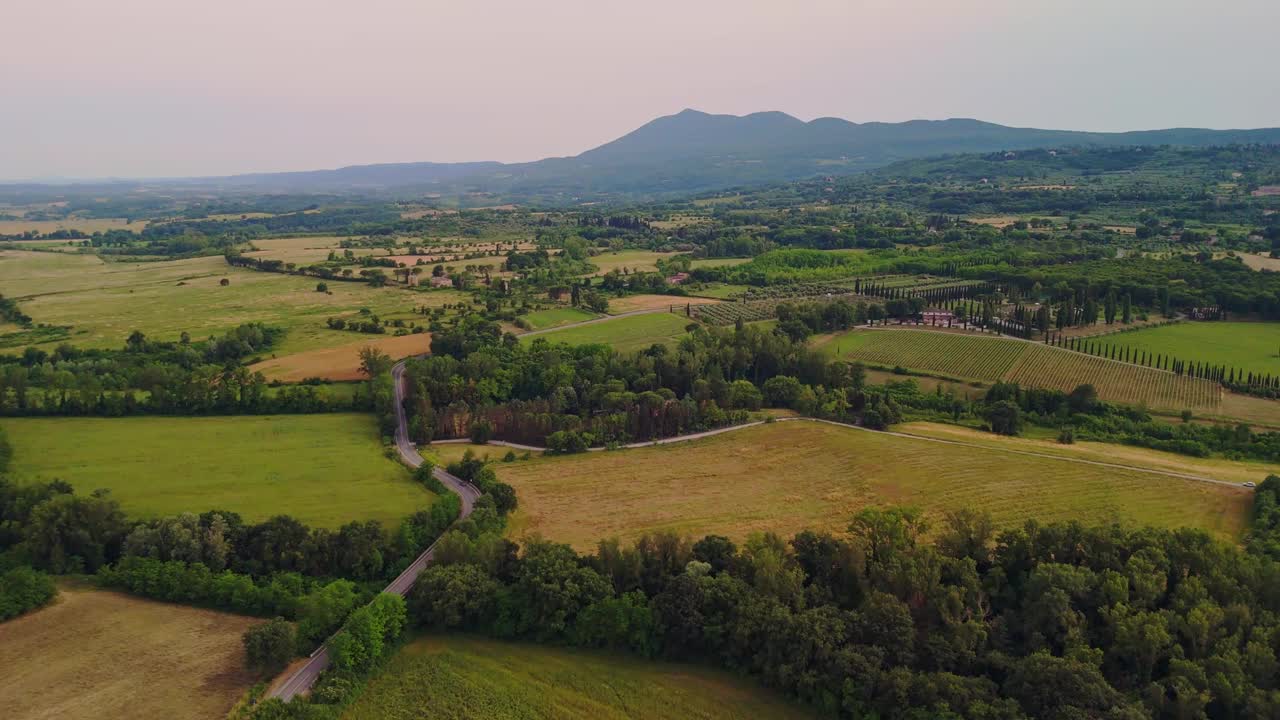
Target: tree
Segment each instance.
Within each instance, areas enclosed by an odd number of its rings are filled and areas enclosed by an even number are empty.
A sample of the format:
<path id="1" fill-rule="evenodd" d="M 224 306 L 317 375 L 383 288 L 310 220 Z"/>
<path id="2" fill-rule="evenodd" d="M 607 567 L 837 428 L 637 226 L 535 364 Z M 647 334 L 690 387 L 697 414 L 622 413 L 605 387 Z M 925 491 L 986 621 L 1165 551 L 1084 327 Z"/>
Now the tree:
<path id="1" fill-rule="evenodd" d="M 1106 294 L 1104 302 L 1104 316 L 1106 324 L 1113 324 L 1116 316 L 1117 306 L 1116 294 L 1114 288 L 1110 288 Z"/>
<path id="2" fill-rule="evenodd" d="M 248 665 L 266 675 L 274 675 L 284 668 L 294 656 L 297 643 L 293 625 L 282 618 L 276 618 L 268 622 L 260 624 L 251 628 L 244 633 L 242 641 L 245 648 Z"/>
<path id="3" fill-rule="evenodd" d="M 985 417 L 994 433 L 1006 435 L 1016 435 L 1020 432 L 1021 424 L 1021 411 L 1017 404 L 1008 400 L 1003 400 L 990 405 L 986 408 Z"/>
<path id="4" fill-rule="evenodd" d="M 367 377 L 371 379 L 391 370 L 393 362 L 389 355 L 372 346 L 365 346 L 358 351 L 361 372 Z"/>
<path id="5" fill-rule="evenodd" d="M 1126 293 L 1123 297 L 1122 302 L 1122 322 L 1129 325 L 1132 321 L 1132 301 L 1130 293 Z"/>
<path id="6" fill-rule="evenodd" d="M 313 591 L 299 601 L 297 637 L 301 649 L 306 646 L 315 645 L 329 635 L 347 616 L 358 605 L 359 599 L 355 584 L 348 580 L 336 580 Z"/>
<path id="7" fill-rule="evenodd" d="M 328 288 L 327 283 L 323 282 L 319 282 L 316 286 L 316 291 L 322 293 L 328 293 Z"/>

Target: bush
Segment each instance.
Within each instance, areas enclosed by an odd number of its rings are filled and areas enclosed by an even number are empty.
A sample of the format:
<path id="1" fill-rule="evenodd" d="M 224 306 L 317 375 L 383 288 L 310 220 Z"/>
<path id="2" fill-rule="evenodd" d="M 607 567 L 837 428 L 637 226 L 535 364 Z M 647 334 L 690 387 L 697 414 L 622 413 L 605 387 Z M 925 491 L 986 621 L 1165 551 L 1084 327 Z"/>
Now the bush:
<path id="1" fill-rule="evenodd" d="M 492 439 L 493 431 L 492 426 L 486 421 L 481 420 L 473 423 L 470 429 L 470 439 L 475 444 L 486 444 Z"/>
<path id="2" fill-rule="evenodd" d="M 1064 427 L 1059 433 L 1058 438 L 1058 442 L 1062 444 L 1074 444 L 1074 429 L 1070 427 Z"/>
<path id="3" fill-rule="evenodd" d="M 274 675 L 284 668 L 294 655 L 297 644 L 293 625 L 282 618 L 276 618 L 268 622 L 258 625 L 245 632 L 242 639 L 245 649 L 248 666 L 269 675 Z"/>
<path id="4" fill-rule="evenodd" d="M 0 621 L 12 618 L 46 604 L 56 596 L 57 590 L 52 579 L 46 574 L 24 566 L 20 566 L 0 575 Z"/>
<path id="5" fill-rule="evenodd" d="M 563 430 L 550 434 L 546 439 L 547 447 L 546 454 L 553 455 L 572 454 L 586 452 L 590 446 L 591 439 L 589 435 L 576 431 Z"/>

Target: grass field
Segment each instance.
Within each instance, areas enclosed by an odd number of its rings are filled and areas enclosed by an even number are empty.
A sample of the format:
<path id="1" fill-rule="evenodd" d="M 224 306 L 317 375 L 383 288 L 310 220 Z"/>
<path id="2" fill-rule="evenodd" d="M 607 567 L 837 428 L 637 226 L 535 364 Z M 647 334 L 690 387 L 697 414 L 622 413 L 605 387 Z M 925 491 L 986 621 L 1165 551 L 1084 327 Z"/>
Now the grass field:
<path id="1" fill-rule="evenodd" d="M 5 251 L 0 252 L 0 293 L 19 300 L 22 309 L 37 322 L 72 326 L 70 342 L 87 347 L 121 347 L 131 330 L 138 329 L 158 340 L 175 340 L 186 330 L 196 339 L 225 331 L 242 323 L 256 321 L 286 328 L 289 333 L 274 353 L 278 355 L 352 343 L 350 335 L 329 330 L 324 323 L 329 316 L 353 316 L 363 307 L 385 319 L 421 320 L 413 311 L 416 306 L 458 302 L 466 296 L 452 291 L 420 293 L 397 288 L 372 288 L 362 283 L 329 282 L 329 294 L 316 292 L 316 279 L 229 267 L 220 256 L 161 262 L 106 262 L 93 255 Z M 223 277 L 231 281 L 227 287 L 219 284 Z"/>
<path id="2" fill-rule="evenodd" d="M 427 354 L 430 350 L 431 334 L 423 333 L 389 337 L 329 331 L 347 338 L 366 338 L 335 347 L 306 351 L 274 358 L 252 365 L 249 369 L 263 372 L 269 380 L 279 380 L 283 382 L 297 382 L 309 378 L 317 377 L 337 381 L 346 381 L 366 379 L 360 370 L 359 351 L 366 347 L 374 347 L 397 360 L 408 356 Z"/>
<path id="3" fill-rule="evenodd" d="M 1280 375 L 1280 323 L 1246 322 L 1185 322 L 1153 328 L 1110 335 L 1095 339 L 1103 344 L 1169 355 L 1182 359 L 1232 367 L 1247 373 Z"/>
<path id="4" fill-rule="evenodd" d="M 874 364 L 942 374 L 947 377 L 992 382 L 1003 380 L 1027 386 L 1052 388 L 1068 392 L 1081 384 L 1092 383 L 1103 400 L 1179 411 L 1184 408 L 1213 411 L 1221 407 L 1221 391 L 1216 383 L 1131 364 L 1114 361 L 1035 343 L 986 336 L 904 329 L 858 330 L 823 340 L 822 348 L 830 354 Z"/>
<path id="5" fill-rule="evenodd" d="M 693 305 L 710 304 L 718 301 L 707 298 L 642 294 L 610 299 L 609 313 L 618 314 L 647 310 L 657 310 L 668 311 L 673 306 L 678 307 L 682 313 L 685 305 Z"/>
<path id="6" fill-rule="evenodd" d="M 356 702 L 341 716 L 345 720 L 387 720 L 431 717 L 473 720 L 532 720 L 544 717 L 571 720 L 666 720 L 677 717 L 698 720 L 813 718 L 815 714 L 732 674 L 690 665 L 653 662 L 598 652 L 536 646 L 457 636 L 421 638 L 400 650 L 383 672 L 372 680 Z"/>
<path id="7" fill-rule="evenodd" d="M 1139 447 L 1079 440 L 1069 446 L 1056 442 L 1056 431 L 1046 429 L 1041 437 L 1010 437 L 956 425 L 925 422 L 913 422 L 894 426 L 893 430 L 918 436 L 962 441 L 1000 449 L 1019 450 L 1189 474 L 1230 482 L 1260 482 L 1270 474 L 1280 473 L 1280 465 L 1251 461 L 1238 461 L 1216 458 L 1198 458 Z"/>
<path id="8" fill-rule="evenodd" d="M 756 530 L 791 534 L 806 527 L 843 533 L 853 513 L 866 506 L 915 505 L 935 519 L 946 509 L 969 508 L 989 510 L 998 524 L 1011 527 L 1033 517 L 1042 520 L 1120 521 L 1170 527 L 1199 526 L 1223 538 L 1240 537 L 1252 492 L 1238 487 L 997 451 L 987 447 L 967 447 L 801 421 L 758 426 L 697 441 L 615 452 L 543 458 L 494 465 L 499 478 L 515 486 L 521 503 L 512 520 L 513 535 L 535 533 L 588 550 L 599 540 L 613 535 L 629 541 L 646 532 L 667 530 L 694 535 L 718 533 L 739 539 Z"/>
<path id="9" fill-rule="evenodd" d="M 606 274 L 614 269 L 621 271 L 625 269 L 630 272 L 651 272 L 656 270 L 656 260 L 673 257 L 678 253 L 665 253 L 643 250 L 621 250 L 606 253 L 588 258 L 589 262 L 598 268 L 593 274 L 598 276 Z"/>
<path id="10" fill-rule="evenodd" d="M 260 620 L 212 611 L 162 603 L 86 587 L 62 585 L 59 599 L 52 605 L 0 625 L 0 666 L 5 669 L 0 681 L 0 714 L 7 720 L 94 720 L 100 718 L 163 718 L 200 720 L 224 716 L 255 680 L 245 667 L 241 634 Z"/>
<path id="11" fill-rule="evenodd" d="M 738 285 L 717 283 L 701 289 L 690 290 L 691 294 L 697 297 L 701 297 L 719 299 L 727 299 L 739 296 L 746 292 L 751 287 L 746 285 Z"/>
<path id="12" fill-rule="evenodd" d="M 532 312 L 522 317 L 532 330 L 546 329 L 593 319 L 599 315 L 580 309 L 571 307 L 561 307 Z"/>
<path id="13" fill-rule="evenodd" d="M 628 316 L 591 324 L 554 331 L 522 339 L 525 343 L 540 338 L 555 343 L 562 342 L 572 344 L 607 343 L 620 352 L 628 352 L 647 348 L 656 343 L 668 343 L 685 334 L 685 328 L 691 321 L 683 315 L 662 312 Z"/>
<path id="14" fill-rule="evenodd" d="M 434 496 L 412 481 L 402 465 L 384 457 L 373 417 L 359 414 L 172 418 L 109 418 L 6 419 L 0 422 L 15 448 L 12 475 L 25 480 L 62 478 L 82 493 L 108 487 L 131 517 L 139 518 L 220 509 L 238 512 L 248 521 L 259 521 L 278 514 L 289 514 L 308 524 L 334 528 L 350 521 L 371 519 L 391 523 L 430 505 Z"/>

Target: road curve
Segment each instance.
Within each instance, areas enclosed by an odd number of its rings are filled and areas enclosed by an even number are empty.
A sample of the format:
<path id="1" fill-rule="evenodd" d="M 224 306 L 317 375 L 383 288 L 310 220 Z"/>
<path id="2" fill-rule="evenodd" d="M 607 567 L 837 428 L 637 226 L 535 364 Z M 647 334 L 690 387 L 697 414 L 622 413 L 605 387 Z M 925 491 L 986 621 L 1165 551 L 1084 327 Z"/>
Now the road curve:
<path id="1" fill-rule="evenodd" d="M 327 650 L 328 638 L 287 680 L 269 691 L 265 697 L 289 701 L 294 697 L 311 689 L 319 676 L 330 664 Z M 395 443 L 402 460 L 408 465 L 415 468 L 422 464 L 423 459 L 410 439 L 408 433 L 406 414 L 403 407 L 405 362 L 401 361 L 393 366 L 394 400 L 397 418 Z M 432 560 L 436 543 L 433 543 L 382 591 L 406 596 L 417 578 Z M 474 503 L 481 494 L 478 488 L 437 467 L 433 474 L 445 486 L 461 498 L 460 518 L 466 518 L 472 511 Z"/>

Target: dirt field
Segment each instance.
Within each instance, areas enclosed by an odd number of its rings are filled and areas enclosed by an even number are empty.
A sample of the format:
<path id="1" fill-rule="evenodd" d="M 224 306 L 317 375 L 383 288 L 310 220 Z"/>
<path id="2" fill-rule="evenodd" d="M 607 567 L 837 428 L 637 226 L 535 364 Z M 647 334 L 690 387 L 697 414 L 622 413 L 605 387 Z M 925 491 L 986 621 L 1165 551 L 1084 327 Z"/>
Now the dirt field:
<path id="1" fill-rule="evenodd" d="M 251 370 L 263 372 L 269 380 L 279 380 L 283 382 L 296 382 L 315 377 L 338 381 L 347 381 L 365 379 L 359 368 L 360 364 L 359 351 L 366 347 L 373 346 L 395 359 L 429 353 L 431 334 L 423 333 L 394 337 L 382 337 L 367 334 L 364 339 L 335 347 L 307 351 L 270 359 L 251 366 Z M 360 335 L 350 333 L 354 338 Z"/>
<path id="2" fill-rule="evenodd" d="M 715 303 L 720 301 L 711 298 L 695 297 L 683 297 L 664 295 L 635 295 L 614 299 L 610 299 L 609 310 L 611 314 L 616 314 L 644 310 L 667 310 L 670 306 L 698 305 Z"/>
<path id="3" fill-rule="evenodd" d="M 1242 253 L 1238 253 L 1238 257 L 1250 268 L 1256 270 L 1263 270 L 1280 271 L 1280 258 L 1273 258 L 1262 254 Z"/>
<path id="4" fill-rule="evenodd" d="M 88 720 L 102 718 L 128 718 L 205 719 L 223 716 L 255 679 L 244 667 L 241 634 L 260 620 L 218 612 L 156 602 L 85 587 L 63 586 L 55 604 L 0 625 L 0 714 L 7 720 Z"/>

